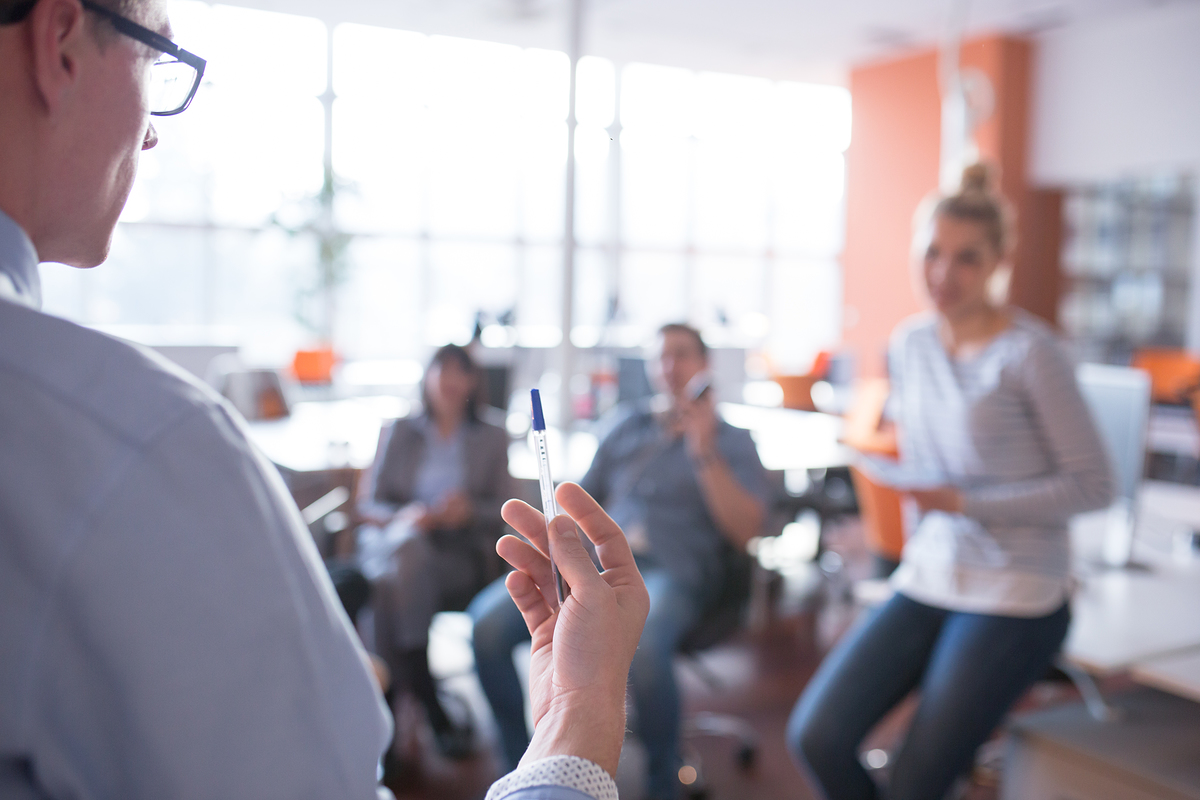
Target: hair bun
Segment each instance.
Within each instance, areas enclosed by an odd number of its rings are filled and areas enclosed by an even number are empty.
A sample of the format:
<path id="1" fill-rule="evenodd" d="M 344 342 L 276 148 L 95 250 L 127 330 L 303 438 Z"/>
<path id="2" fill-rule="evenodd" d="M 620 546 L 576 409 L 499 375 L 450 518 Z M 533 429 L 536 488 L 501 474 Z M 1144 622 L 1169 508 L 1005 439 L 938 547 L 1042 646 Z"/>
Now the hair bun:
<path id="1" fill-rule="evenodd" d="M 989 165 L 983 162 L 978 162 L 966 167 L 962 172 L 960 192 L 964 194 L 971 193 L 990 194 L 993 188 L 993 171 Z"/>

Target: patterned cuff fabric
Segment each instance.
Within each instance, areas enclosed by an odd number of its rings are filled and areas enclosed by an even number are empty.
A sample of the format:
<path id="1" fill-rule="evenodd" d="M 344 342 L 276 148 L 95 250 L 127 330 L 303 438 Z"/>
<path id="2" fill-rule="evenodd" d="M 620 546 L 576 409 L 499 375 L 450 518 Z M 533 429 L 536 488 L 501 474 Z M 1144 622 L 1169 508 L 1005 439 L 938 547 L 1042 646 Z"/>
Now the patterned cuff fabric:
<path id="1" fill-rule="evenodd" d="M 486 800 L 499 800 L 507 795 L 523 789 L 547 786 L 559 786 L 574 789 L 598 800 L 619 800 L 616 784 L 606 770 L 589 760 L 574 756 L 553 756 L 522 765 L 493 784 L 486 795 Z"/>

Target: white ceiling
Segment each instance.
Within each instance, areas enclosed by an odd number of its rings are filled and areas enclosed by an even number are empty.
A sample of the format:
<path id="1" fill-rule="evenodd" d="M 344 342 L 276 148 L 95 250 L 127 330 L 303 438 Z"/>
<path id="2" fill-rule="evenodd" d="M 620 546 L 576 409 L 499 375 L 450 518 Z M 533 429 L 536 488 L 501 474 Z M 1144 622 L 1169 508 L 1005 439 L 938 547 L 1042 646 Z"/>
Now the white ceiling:
<path id="1" fill-rule="evenodd" d="M 1200 0 L 840 0 L 587 0 L 584 52 L 611 58 L 619 62 L 641 61 L 778 78 L 842 84 L 849 66 L 937 43 L 951 27 L 953 16 L 964 12 L 969 33 L 995 32 L 1033 33 L 1123 14 L 1134 15 L 1168 3 L 1196 3 Z M 240 5 L 319 17 L 331 23 L 349 21 L 529 46 L 565 49 L 565 17 L 568 0 L 224 0 Z"/>

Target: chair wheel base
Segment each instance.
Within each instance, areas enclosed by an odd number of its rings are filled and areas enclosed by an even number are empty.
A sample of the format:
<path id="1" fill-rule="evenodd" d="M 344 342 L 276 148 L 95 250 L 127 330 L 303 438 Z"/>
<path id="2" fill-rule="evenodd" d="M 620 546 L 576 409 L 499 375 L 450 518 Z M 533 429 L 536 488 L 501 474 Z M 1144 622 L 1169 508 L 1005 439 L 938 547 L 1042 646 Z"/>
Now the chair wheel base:
<path id="1" fill-rule="evenodd" d="M 757 747 L 751 744 L 744 744 L 738 748 L 736 757 L 738 766 L 742 771 L 750 771 L 754 766 L 757 759 Z"/>

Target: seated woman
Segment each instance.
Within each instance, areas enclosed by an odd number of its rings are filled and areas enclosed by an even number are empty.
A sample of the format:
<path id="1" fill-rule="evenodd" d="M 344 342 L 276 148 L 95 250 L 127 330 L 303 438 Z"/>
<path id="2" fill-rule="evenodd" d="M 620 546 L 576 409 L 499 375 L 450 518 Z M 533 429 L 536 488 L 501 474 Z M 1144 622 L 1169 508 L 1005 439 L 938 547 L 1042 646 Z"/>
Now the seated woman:
<path id="1" fill-rule="evenodd" d="M 360 559 L 373 585 L 374 649 L 390 668 L 396 689 L 409 689 L 424 706 L 440 747 L 449 756 L 465 755 L 470 750 L 462 731 L 456 730 L 439 702 L 427 659 L 428 631 L 433 615 L 439 611 L 465 608 L 472 596 L 498 574 L 494 547 L 503 529 L 500 508 L 510 496 L 506 431 L 482 420 L 483 404 L 481 374 L 466 350 L 454 344 L 437 350 L 426 372 L 422 389 L 424 411 L 419 416 L 398 420 L 382 433 L 376 459 L 360 488 L 359 512 L 368 522 L 359 532 Z"/>
<path id="2" fill-rule="evenodd" d="M 789 721 L 788 744 L 795 758 L 829 799 L 875 798 L 881 793 L 858 761 L 857 748 L 869 729 L 913 689 L 921 697 L 911 727 L 892 763 L 886 795 L 890 800 L 939 799 L 970 766 L 975 752 L 1026 688 L 1046 673 L 1069 628 L 1069 519 L 1074 514 L 1106 506 L 1112 499 L 1112 478 L 1104 447 L 1076 383 L 1073 366 L 1047 325 L 1027 314 L 994 301 L 988 287 L 1010 253 L 1011 221 L 1004 201 L 990 190 L 986 168 L 978 166 L 966 170 L 961 191 L 938 202 L 930 219 L 917 230 L 919 282 L 926 287 L 935 313 L 905 322 L 895 332 L 890 351 L 893 415 L 898 425 L 902 475 L 915 523 L 892 581 L 896 595 L 835 646 L 802 694 Z"/>

